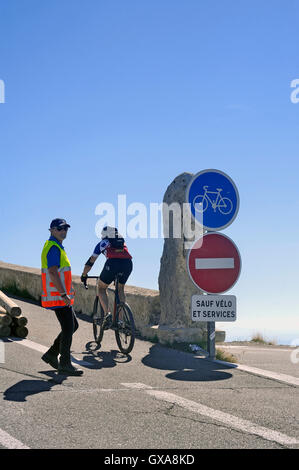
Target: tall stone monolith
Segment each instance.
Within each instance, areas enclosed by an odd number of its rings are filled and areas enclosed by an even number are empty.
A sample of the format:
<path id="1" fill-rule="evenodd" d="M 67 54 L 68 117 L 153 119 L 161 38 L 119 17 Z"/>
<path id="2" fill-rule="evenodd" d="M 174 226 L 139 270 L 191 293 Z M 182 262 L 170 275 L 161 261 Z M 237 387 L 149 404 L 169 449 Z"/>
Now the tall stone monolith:
<path id="1" fill-rule="evenodd" d="M 201 294 L 200 290 L 195 286 L 189 277 L 187 269 L 187 261 L 188 249 L 194 240 L 198 238 L 198 228 L 195 235 L 195 224 L 190 225 L 191 216 L 189 210 L 186 210 L 186 190 L 190 182 L 194 175 L 190 173 L 183 173 L 176 177 L 166 190 L 163 201 L 164 205 L 163 214 L 164 244 L 163 253 L 161 259 L 159 278 L 159 284 L 161 311 L 159 325 L 156 329 L 158 337 L 161 342 L 194 342 L 202 341 L 206 336 L 206 323 L 192 321 L 191 316 L 191 296 L 195 294 Z M 179 228 L 182 233 L 178 236 Z"/>

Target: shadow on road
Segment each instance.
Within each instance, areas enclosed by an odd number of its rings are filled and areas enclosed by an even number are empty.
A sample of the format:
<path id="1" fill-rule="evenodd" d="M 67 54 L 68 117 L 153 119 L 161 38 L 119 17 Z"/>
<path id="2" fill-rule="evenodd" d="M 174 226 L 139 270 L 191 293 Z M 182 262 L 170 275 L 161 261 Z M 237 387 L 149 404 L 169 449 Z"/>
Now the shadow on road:
<path id="1" fill-rule="evenodd" d="M 3 399 L 9 401 L 21 402 L 25 402 L 27 397 L 28 396 L 50 391 L 54 386 L 62 384 L 63 381 L 66 380 L 66 377 L 57 375 L 55 371 L 47 371 L 45 372 L 40 372 L 51 377 L 49 380 L 37 379 L 39 380 L 22 380 L 5 390 L 3 394 Z"/>
<path id="2" fill-rule="evenodd" d="M 213 381 L 226 380 L 232 378 L 232 374 L 223 370 L 225 369 L 229 369 L 232 367 L 223 365 L 194 356 L 190 354 L 164 347 L 156 343 L 155 345 L 151 346 L 149 354 L 142 359 L 142 363 L 146 366 L 161 370 L 174 371 L 166 373 L 165 377 L 173 380 L 188 381 Z"/>
<path id="3" fill-rule="evenodd" d="M 121 353 L 117 350 L 105 351 L 100 350 L 100 347 L 93 341 L 91 341 L 86 344 L 86 351 L 83 352 L 83 361 L 87 362 L 91 367 L 93 369 L 111 368 L 116 366 L 117 364 L 130 362 L 132 359 L 130 355 L 125 355 Z"/>

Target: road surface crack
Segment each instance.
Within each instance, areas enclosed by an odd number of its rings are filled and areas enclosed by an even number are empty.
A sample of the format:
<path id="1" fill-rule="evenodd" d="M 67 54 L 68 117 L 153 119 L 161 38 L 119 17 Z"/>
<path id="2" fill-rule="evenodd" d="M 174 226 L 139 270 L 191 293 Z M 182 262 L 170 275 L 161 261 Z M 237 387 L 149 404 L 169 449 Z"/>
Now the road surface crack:
<path id="1" fill-rule="evenodd" d="M 206 425 L 210 425 L 217 428 L 218 429 L 225 429 L 231 431 L 229 432 L 234 431 L 241 435 L 247 434 L 246 435 L 255 437 L 267 442 L 271 442 L 283 449 L 286 449 L 290 447 L 265 438 L 257 434 L 252 434 L 248 432 L 240 430 L 234 427 L 231 427 L 222 423 L 215 422 L 206 420 L 200 419 L 193 417 L 181 415 L 179 415 L 170 412 L 178 405 L 174 404 L 173 405 L 173 406 L 169 408 L 165 414 L 166 414 L 173 417 L 177 419 L 183 419 L 191 421 L 195 423 Z"/>
<path id="2" fill-rule="evenodd" d="M 275 444 L 278 448 L 285 449 L 291 448 L 289 446 L 281 444 L 275 441 L 267 439 L 257 434 L 252 433 L 237 429 L 237 428 L 215 421 L 215 422 L 194 417 L 189 416 L 179 415 L 175 412 L 175 408 L 178 406 L 179 409 L 184 409 L 175 403 L 171 403 L 170 405 L 163 408 L 159 408 L 155 410 L 147 411 L 143 410 L 132 412 L 139 415 L 150 415 L 154 413 L 158 413 L 166 416 L 171 417 L 177 420 L 187 420 L 197 424 L 200 424 L 204 426 L 211 426 L 215 428 L 220 429 L 227 430 L 231 432 L 233 431 L 243 436 L 246 435 L 258 439 L 260 439 L 265 442 L 270 442 Z"/>

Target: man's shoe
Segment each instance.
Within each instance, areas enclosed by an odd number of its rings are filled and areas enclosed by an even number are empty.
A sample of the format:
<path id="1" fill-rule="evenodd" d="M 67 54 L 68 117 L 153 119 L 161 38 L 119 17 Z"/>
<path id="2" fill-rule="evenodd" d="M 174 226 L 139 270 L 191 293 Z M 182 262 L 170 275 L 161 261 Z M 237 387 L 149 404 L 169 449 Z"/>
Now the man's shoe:
<path id="1" fill-rule="evenodd" d="M 83 373 L 83 371 L 84 370 L 75 368 L 73 365 L 63 366 L 59 365 L 58 369 L 58 373 L 62 375 L 77 376 L 81 376 Z"/>
<path id="2" fill-rule="evenodd" d="M 58 361 L 58 356 L 48 351 L 41 357 L 42 360 L 48 364 L 50 364 L 54 369 L 58 369 L 59 366 Z"/>

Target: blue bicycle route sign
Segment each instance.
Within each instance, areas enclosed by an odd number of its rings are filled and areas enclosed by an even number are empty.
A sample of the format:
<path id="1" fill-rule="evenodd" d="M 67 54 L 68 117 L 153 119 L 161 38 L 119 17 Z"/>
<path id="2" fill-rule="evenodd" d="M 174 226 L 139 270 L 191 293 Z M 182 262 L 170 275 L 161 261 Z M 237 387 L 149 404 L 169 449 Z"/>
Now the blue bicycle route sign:
<path id="1" fill-rule="evenodd" d="M 202 225 L 204 229 L 215 231 L 222 230 L 232 223 L 237 215 L 239 208 L 239 196 L 237 188 L 232 179 L 222 171 L 213 169 L 207 169 L 196 174 L 191 181 L 186 191 L 186 200 L 190 205 L 191 213 L 195 220 Z"/>

